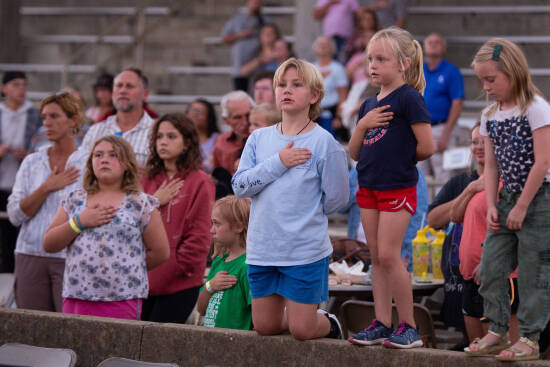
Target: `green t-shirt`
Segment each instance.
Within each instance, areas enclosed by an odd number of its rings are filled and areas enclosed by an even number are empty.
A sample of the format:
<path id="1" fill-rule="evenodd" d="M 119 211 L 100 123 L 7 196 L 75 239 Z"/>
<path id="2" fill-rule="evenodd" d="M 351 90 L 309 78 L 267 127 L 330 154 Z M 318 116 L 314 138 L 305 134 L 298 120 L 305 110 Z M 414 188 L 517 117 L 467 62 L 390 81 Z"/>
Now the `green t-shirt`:
<path id="1" fill-rule="evenodd" d="M 247 276 L 246 253 L 226 263 L 227 253 L 222 257 L 216 257 L 213 261 L 208 275 L 206 280 L 211 280 L 217 273 L 224 270 L 229 274 L 237 277 L 237 283 L 231 288 L 216 292 L 211 297 L 205 313 L 204 322 L 204 326 L 211 327 L 250 330 L 252 329 L 251 298 L 249 285 Z"/>

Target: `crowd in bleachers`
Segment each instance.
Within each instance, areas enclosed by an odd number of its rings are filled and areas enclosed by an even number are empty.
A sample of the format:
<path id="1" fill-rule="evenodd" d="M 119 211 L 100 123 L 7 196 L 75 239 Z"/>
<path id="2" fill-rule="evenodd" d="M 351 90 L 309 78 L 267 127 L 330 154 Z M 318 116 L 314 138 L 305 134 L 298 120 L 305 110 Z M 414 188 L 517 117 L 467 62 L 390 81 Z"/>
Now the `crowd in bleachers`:
<path id="1" fill-rule="evenodd" d="M 405 0 L 318 0 L 312 16 L 323 23 L 323 31 L 312 45 L 316 59 L 309 62 L 294 58 L 291 44 L 284 40 L 275 22 L 262 14 L 260 0 L 247 0 L 246 11 L 234 15 L 220 31 L 224 42 L 231 45 L 234 88 L 221 98 L 220 128 L 216 108 L 206 99 L 196 99 L 181 113 L 157 115 L 147 104 L 148 78 L 140 69 L 129 67 L 115 75 L 101 74 L 93 85 L 94 103 L 89 109 L 75 90 L 63 90 L 43 99 L 38 110 L 26 98 L 26 75 L 19 71 L 6 72 L 1 80 L 4 102 L 0 104 L 0 211 L 6 211 L 10 220 L 1 220 L 1 271 L 16 274 L 16 307 L 70 313 L 155 321 L 185 323 L 195 307 L 204 318 L 204 326 L 255 330 L 263 336 L 289 331 L 297 340 L 341 336 L 338 318 L 317 308 L 328 299 L 328 265 L 332 247 L 327 231 L 327 215 L 339 211 L 348 215 L 348 237 L 365 241 L 370 248 L 376 317 L 371 326 L 349 338 L 353 344 L 408 348 L 423 346 L 412 313 L 412 239 L 424 223 L 447 232 L 441 264 L 445 278 L 445 299 L 441 313 L 444 324 L 464 330 L 466 353 L 478 356 L 500 351 L 499 360 L 536 359 L 548 343 L 550 250 L 546 237 L 549 216 L 547 143 L 550 108 L 530 80 L 525 58 L 515 44 L 502 39 L 488 41 L 473 58 L 473 66 L 488 95 L 494 99 L 471 132 L 472 170 L 456 173 L 443 168 L 443 153 L 458 144 L 457 122 L 463 109 L 464 87 L 459 69 L 445 59 L 446 41 L 440 34 L 431 33 L 422 46 L 405 30 Z M 444 184 L 430 203 L 425 175 Z M 391 300 L 395 301 L 402 323 L 391 326 Z"/>

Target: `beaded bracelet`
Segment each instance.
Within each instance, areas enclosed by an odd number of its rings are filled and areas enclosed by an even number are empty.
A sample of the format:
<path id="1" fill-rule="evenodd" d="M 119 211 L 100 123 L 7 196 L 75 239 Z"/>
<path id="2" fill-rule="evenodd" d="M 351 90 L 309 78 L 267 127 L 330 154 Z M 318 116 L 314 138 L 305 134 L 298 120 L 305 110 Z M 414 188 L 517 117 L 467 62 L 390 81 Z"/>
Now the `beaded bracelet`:
<path id="1" fill-rule="evenodd" d="M 80 234 L 82 232 L 76 223 L 75 224 L 74 218 L 71 218 L 69 221 L 69 223 L 72 229 L 78 234 Z"/>

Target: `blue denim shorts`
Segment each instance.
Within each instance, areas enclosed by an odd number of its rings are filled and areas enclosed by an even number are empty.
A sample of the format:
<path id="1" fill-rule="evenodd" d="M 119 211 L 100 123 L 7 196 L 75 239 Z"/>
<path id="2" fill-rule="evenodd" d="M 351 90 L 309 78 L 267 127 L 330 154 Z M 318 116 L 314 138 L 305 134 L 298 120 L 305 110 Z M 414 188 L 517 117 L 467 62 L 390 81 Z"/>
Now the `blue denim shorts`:
<path id="1" fill-rule="evenodd" d="M 252 298 L 259 298 L 271 295 L 276 294 L 298 303 L 307 304 L 317 304 L 328 300 L 328 286 L 329 256 L 313 263 L 293 266 L 264 266 L 248 265 L 248 277 L 250 288 Z"/>

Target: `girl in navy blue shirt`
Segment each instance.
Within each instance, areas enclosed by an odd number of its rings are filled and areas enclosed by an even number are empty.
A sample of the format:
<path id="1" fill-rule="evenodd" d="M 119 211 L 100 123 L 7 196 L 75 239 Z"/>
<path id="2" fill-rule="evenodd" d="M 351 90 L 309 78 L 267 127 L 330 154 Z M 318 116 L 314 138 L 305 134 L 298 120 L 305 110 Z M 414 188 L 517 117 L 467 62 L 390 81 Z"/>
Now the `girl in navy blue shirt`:
<path id="1" fill-rule="evenodd" d="M 358 161 L 359 189 L 357 199 L 361 212 L 361 217 L 372 259 L 372 279 L 376 318 L 368 328 L 350 337 L 350 342 L 363 345 L 383 344 L 388 347 L 399 348 L 415 348 L 423 345 L 414 320 L 412 290 L 410 276 L 400 258 L 401 245 L 411 216 L 416 212 L 416 185 L 418 178 L 415 162 L 429 158 L 433 154 L 435 147 L 430 125 L 430 119 L 422 95 L 425 86 L 421 46 L 407 31 L 393 27 L 378 32 L 373 36 L 367 48 L 368 71 L 373 83 L 381 87 L 379 94 L 366 100 L 361 107 L 356 129 L 349 143 L 350 157 Z M 393 297 L 401 323 L 394 331 L 391 323 Z"/>

